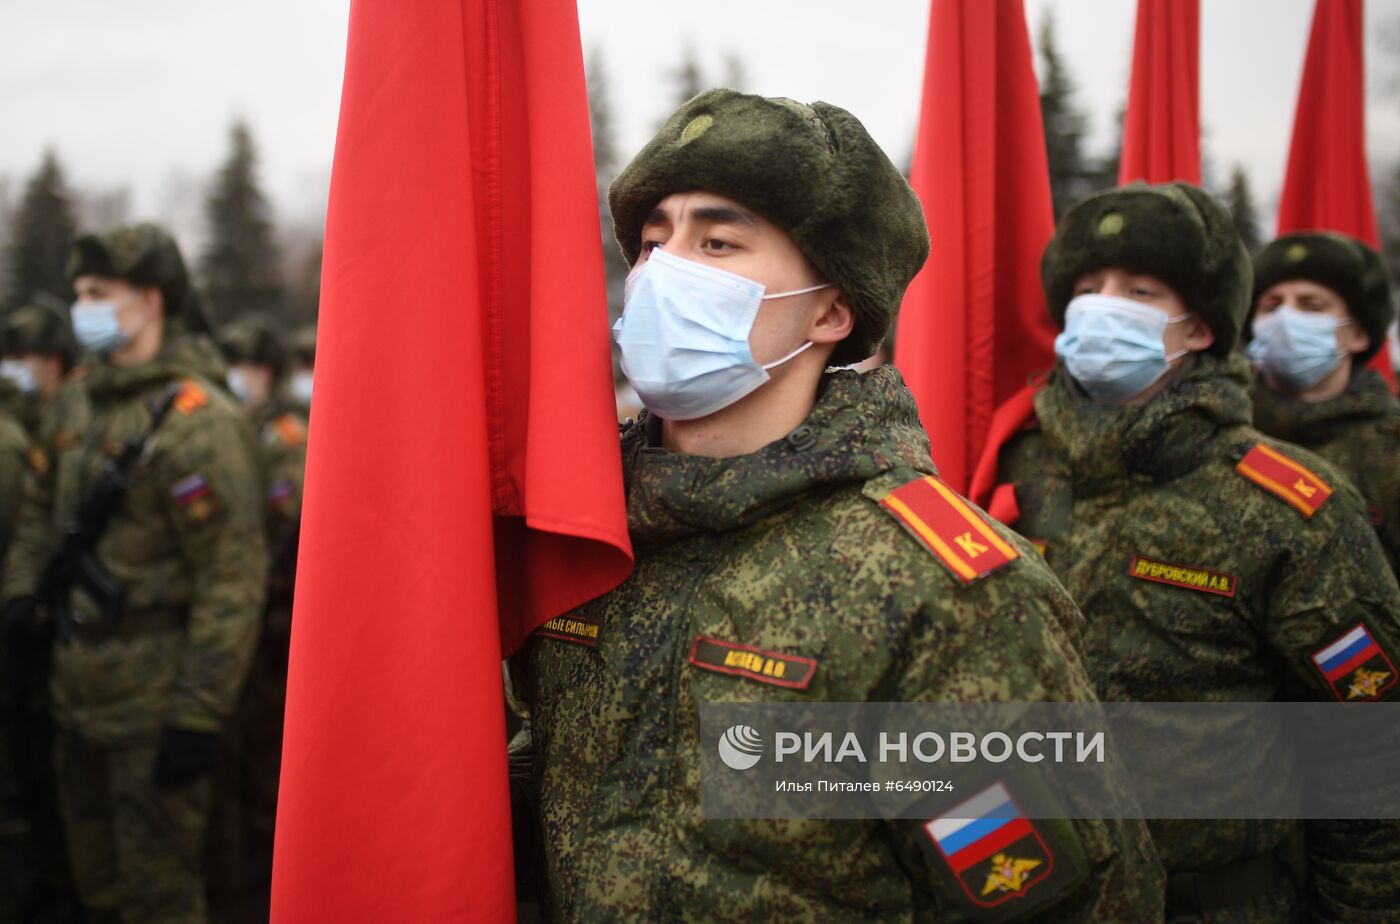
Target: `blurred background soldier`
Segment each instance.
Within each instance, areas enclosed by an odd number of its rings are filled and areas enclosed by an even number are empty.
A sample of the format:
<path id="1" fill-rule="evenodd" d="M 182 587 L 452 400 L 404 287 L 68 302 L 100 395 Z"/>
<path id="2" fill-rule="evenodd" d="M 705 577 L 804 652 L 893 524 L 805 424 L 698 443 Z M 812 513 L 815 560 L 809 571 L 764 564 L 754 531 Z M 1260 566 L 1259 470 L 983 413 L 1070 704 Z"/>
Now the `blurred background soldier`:
<path id="1" fill-rule="evenodd" d="M 7 868 L 14 874 L 16 904 L 21 920 L 72 921 L 80 914 L 68 872 L 52 762 L 52 727 L 49 711 L 50 644 L 44 636 L 18 631 L 4 640 L 3 709 L 4 774 L 11 783 L 14 810 L 5 813 L 18 824 L 13 861 Z M 0 463 L 0 561 L 13 533 L 22 487 L 22 474 L 32 464 L 43 465 L 42 450 L 31 451 L 31 443 L 40 438 L 41 422 L 74 370 L 78 351 L 64 308 L 36 301 L 9 312 L 0 328 Z"/>
<path id="2" fill-rule="evenodd" d="M 268 595 L 263 630 L 228 743 L 229 756 L 216 783 L 216 808 L 211 837 L 211 903 L 217 920 L 266 920 L 280 759 L 297 544 L 306 455 L 307 418 L 282 387 L 287 355 L 270 325 L 252 320 L 227 325 L 219 334 L 219 346 L 229 366 L 228 380 L 232 391 L 241 401 L 258 439 L 270 560 Z M 314 358 L 314 331 L 309 349 Z"/>
<path id="3" fill-rule="evenodd" d="M 1263 432 L 1308 448 L 1340 469 L 1360 491 L 1393 569 L 1400 566 L 1400 405 L 1379 373 L 1365 365 L 1384 345 L 1387 327 L 1395 316 L 1388 274 L 1378 254 L 1359 240 L 1328 231 L 1289 234 L 1265 246 L 1254 259 L 1254 293 L 1247 351 L 1259 370 L 1252 392 L 1255 425 Z"/>
<path id="4" fill-rule="evenodd" d="M 138 225 L 81 237 L 70 248 L 66 269 L 77 298 L 71 313 L 78 342 L 95 357 L 82 387 L 91 413 L 87 422 L 56 421 L 53 436 L 35 456 L 4 578 L 5 613 L 9 624 L 48 629 L 55 639 L 52 685 L 59 798 L 77 890 L 85 906 L 100 920 L 199 922 L 207 919 L 202 854 L 219 735 L 235 708 L 254 651 L 268 567 L 257 453 L 251 429 L 221 386 L 224 375 L 174 240 L 155 225 Z"/>
<path id="5" fill-rule="evenodd" d="M 313 386 L 314 368 L 317 338 L 317 330 L 314 324 L 299 329 L 291 336 L 289 344 L 292 362 L 287 385 L 288 395 L 305 413 L 309 414 Z"/>

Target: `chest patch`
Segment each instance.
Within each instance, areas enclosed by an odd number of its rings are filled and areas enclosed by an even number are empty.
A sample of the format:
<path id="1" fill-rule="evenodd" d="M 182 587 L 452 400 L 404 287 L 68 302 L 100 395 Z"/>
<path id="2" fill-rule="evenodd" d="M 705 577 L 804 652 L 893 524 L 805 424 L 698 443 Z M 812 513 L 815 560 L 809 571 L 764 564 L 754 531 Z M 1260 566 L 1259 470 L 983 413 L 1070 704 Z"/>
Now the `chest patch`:
<path id="1" fill-rule="evenodd" d="M 1345 702 L 1375 701 L 1397 684 L 1397 673 L 1391 659 L 1375 640 L 1363 622 L 1358 624 L 1333 642 L 1313 654 L 1311 658 L 1338 700 Z"/>
<path id="2" fill-rule="evenodd" d="M 1315 473 L 1282 453 L 1263 443 L 1258 443 L 1243 457 L 1236 467 L 1238 473 L 1297 509 L 1306 518 L 1310 518 L 1333 493 L 1333 489 Z"/>
<path id="3" fill-rule="evenodd" d="M 1210 569 L 1176 564 L 1135 555 L 1130 560 L 1128 574 L 1134 578 L 1227 597 L 1235 597 L 1238 577 Z"/>
<path id="4" fill-rule="evenodd" d="M 789 655 L 740 644 L 696 635 L 688 661 L 692 664 L 704 669 L 794 689 L 807 689 L 818 665 L 815 660 L 795 655 Z"/>
<path id="5" fill-rule="evenodd" d="M 592 647 L 596 646 L 600 625 L 594 620 L 578 616 L 560 616 L 549 619 L 536 630 L 537 634 L 547 637 Z"/>
<path id="6" fill-rule="evenodd" d="M 882 507 L 942 561 L 962 583 L 969 584 L 1008 565 L 1019 556 L 1019 552 L 1000 537 L 984 518 L 952 490 L 932 476 L 925 476 L 899 487 L 879 501 Z"/>

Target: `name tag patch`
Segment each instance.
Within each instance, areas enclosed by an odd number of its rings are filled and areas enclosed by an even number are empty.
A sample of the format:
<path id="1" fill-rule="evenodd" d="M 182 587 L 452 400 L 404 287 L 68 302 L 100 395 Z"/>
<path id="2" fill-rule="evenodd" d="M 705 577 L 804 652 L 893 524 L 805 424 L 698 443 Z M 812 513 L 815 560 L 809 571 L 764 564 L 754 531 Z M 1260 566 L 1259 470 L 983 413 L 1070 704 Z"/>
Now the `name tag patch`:
<path id="1" fill-rule="evenodd" d="M 591 647 L 596 645 L 600 627 L 596 621 L 578 616 L 560 616 L 552 618 L 541 625 L 535 632 L 540 635 Z"/>
<path id="2" fill-rule="evenodd" d="M 815 660 L 795 655 L 789 655 L 740 644 L 696 635 L 688 661 L 692 664 L 702 668 L 788 688 L 807 689 L 818 665 Z"/>
<path id="3" fill-rule="evenodd" d="M 1204 568 L 1181 565 L 1134 555 L 1130 561 L 1129 575 L 1135 578 L 1233 598 L 1237 588 L 1237 578 L 1233 575 Z"/>

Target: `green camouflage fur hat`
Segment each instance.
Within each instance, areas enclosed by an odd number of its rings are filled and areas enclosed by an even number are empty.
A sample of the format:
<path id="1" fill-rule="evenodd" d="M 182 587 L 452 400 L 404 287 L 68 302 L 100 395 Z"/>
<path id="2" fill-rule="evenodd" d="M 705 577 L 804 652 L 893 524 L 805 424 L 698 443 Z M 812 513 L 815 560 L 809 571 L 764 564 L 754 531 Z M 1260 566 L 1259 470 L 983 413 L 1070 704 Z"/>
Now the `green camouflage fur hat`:
<path id="1" fill-rule="evenodd" d="M 243 363 L 272 367 L 274 377 L 279 377 L 284 369 L 286 354 L 277 335 L 269 325 L 256 321 L 246 320 L 227 324 L 219 333 L 218 342 L 225 361 L 231 365 Z"/>
<path id="2" fill-rule="evenodd" d="M 49 305 L 29 304 L 13 310 L 4 319 L 0 332 L 0 347 L 7 356 L 34 354 L 59 357 L 65 373 L 73 367 L 78 355 L 78 347 L 66 311 Z"/>
<path id="3" fill-rule="evenodd" d="M 120 279 L 139 286 L 154 286 L 162 292 L 166 317 L 182 319 L 187 309 L 191 288 L 188 274 L 178 246 L 173 237 L 163 229 L 153 224 L 140 224 L 113 229 L 104 233 L 81 235 L 70 245 L 66 265 L 67 278 L 71 282 L 81 275 L 88 274 Z"/>
<path id="4" fill-rule="evenodd" d="M 637 262 L 645 220 L 659 201 L 673 193 L 702 189 L 735 200 L 783 228 L 813 265 L 842 291 L 855 313 L 854 330 L 835 350 L 830 361 L 835 366 L 858 362 L 875 352 L 896 314 L 905 290 L 928 256 L 929 238 L 921 206 L 911 187 L 853 115 L 823 101 L 805 105 L 786 98 L 767 98 L 714 88 L 687 101 L 613 182 L 608 197 L 617 240 L 629 264 Z"/>
<path id="5" fill-rule="evenodd" d="M 1207 322 L 1216 338 L 1209 352 L 1224 356 L 1236 346 L 1248 307 L 1252 275 L 1249 257 L 1224 206 L 1197 186 L 1179 182 L 1156 185 L 1137 183 L 1091 195 L 1079 201 L 1064 215 L 1042 257 L 1041 274 L 1049 311 L 1056 324 L 1063 328 L 1067 306 L 1073 295 L 1073 285 L 1080 276 L 1100 269 L 1119 268 L 1156 277 L 1171 286 L 1191 310 Z"/>
<path id="6" fill-rule="evenodd" d="M 1376 354 L 1385 342 L 1387 328 L 1395 316 L 1390 279 L 1383 262 L 1375 250 L 1359 240 L 1338 233 L 1323 231 L 1305 231 L 1285 235 L 1262 248 L 1254 258 L 1254 283 L 1250 317 L 1252 324 L 1253 308 L 1264 291 L 1278 283 L 1293 280 L 1308 280 L 1330 288 L 1343 298 L 1351 315 L 1369 336 L 1370 348 L 1354 357 L 1363 364 Z"/>

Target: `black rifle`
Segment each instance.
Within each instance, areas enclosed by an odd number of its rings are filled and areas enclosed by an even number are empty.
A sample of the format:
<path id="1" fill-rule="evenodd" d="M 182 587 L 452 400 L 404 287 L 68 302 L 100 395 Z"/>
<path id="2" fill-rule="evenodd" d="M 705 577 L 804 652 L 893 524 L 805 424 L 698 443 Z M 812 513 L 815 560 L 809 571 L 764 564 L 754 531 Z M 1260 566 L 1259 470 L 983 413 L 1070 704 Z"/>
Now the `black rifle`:
<path id="1" fill-rule="evenodd" d="M 154 449 L 154 439 L 181 391 L 181 384 L 171 385 L 159 402 L 150 402 L 152 421 L 146 432 L 126 440 L 118 454 L 105 460 L 101 477 L 83 497 L 73 517 L 66 523 L 57 547 L 44 570 L 37 593 L 39 607 L 51 618 L 62 637 L 71 636 L 70 594 L 73 587 L 80 587 L 98 608 L 98 615 L 109 620 L 119 618 L 123 607 L 123 587 L 97 557 L 96 548 L 113 515 L 130 488 L 134 473 Z"/>

